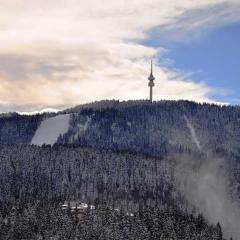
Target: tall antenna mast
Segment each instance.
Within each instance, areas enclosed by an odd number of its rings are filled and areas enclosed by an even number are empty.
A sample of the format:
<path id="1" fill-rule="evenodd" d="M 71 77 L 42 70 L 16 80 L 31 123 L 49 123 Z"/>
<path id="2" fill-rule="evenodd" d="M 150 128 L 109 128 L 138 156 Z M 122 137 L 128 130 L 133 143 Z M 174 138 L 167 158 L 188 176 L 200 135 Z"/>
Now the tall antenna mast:
<path id="1" fill-rule="evenodd" d="M 150 96 L 149 99 L 151 103 L 153 99 L 153 88 L 155 84 L 154 85 L 155 76 L 154 78 L 153 74 L 152 59 L 151 62 L 151 71 L 150 75 L 148 79 L 149 81 L 148 85 L 150 88 Z"/>

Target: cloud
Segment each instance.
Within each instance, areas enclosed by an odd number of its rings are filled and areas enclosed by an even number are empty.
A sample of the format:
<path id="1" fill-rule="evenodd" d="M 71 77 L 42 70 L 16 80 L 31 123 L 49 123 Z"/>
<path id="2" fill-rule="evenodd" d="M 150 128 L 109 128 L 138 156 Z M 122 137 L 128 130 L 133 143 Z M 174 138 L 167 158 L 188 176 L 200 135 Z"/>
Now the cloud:
<path id="1" fill-rule="evenodd" d="M 210 22 L 214 26 L 218 27 L 216 12 L 222 17 L 221 24 L 239 20 L 231 11 L 235 7 L 236 1 L 224 1 L 212 0 L 200 1 L 150 0 L 112 1 L 108 0 L 98 1 L 61 0 L 43 1 L 14 0 L 6 1 L 0 0 L 0 36 L 1 40 L 0 53 L 0 104 L 4 102 L 4 106 L 21 105 L 26 106 L 33 105 L 40 106 L 72 105 L 102 99 L 134 99 L 138 98 L 145 99 L 148 95 L 147 79 L 149 72 L 149 59 L 155 59 L 154 73 L 156 78 L 156 86 L 154 90 L 154 99 L 188 99 L 201 102 L 208 101 L 213 101 L 209 96 L 212 88 L 203 83 L 195 83 L 188 74 L 165 65 L 163 53 L 167 50 L 161 47 L 155 48 L 141 45 L 140 40 L 151 37 L 149 30 L 154 29 L 162 30 L 171 35 L 174 29 L 186 29 L 185 36 L 190 32 L 197 32 L 196 29 L 208 28 Z M 162 61 L 158 62 L 159 56 L 163 56 Z"/>
<path id="2" fill-rule="evenodd" d="M 240 9 L 240 5 L 239 1 L 216 1 L 204 7 L 187 10 L 182 14 L 175 18 L 174 22 L 171 24 L 167 24 L 163 26 L 157 27 L 151 30 L 152 32 L 151 34 L 158 38 L 164 38 L 165 40 L 169 40 L 179 42 L 198 41 L 205 37 L 208 33 L 217 28 L 225 26 L 229 24 L 238 23 L 240 20 L 240 14 L 239 16 Z"/>
<path id="3" fill-rule="evenodd" d="M 20 114 L 29 115 L 38 114 L 36 113 L 52 112 L 56 112 L 72 107 L 69 105 L 43 105 L 31 104 L 27 105 L 17 104 L 6 104 L 2 102 L 0 104 L 0 112 L 3 113 L 12 112 L 16 112 Z"/>

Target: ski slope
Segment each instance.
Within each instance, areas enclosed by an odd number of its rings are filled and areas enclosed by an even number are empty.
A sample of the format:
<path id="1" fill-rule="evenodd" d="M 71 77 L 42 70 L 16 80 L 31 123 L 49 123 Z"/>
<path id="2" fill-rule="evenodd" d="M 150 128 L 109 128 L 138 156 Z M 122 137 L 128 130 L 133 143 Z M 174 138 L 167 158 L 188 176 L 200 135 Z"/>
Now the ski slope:
<path id="1" fill-rule="evenodd" d="M 35 134 L 32 139 L 31 144 L 38 145 L 40 146 L 44 144 L 48 144 L 53 145 L 57 140 L 60 135 L 62 135 L 68 131 L 69 126 L 70 114 L 63 114 L 65 115 L 60 115 L 43 120 L 39 127 L 36 131 Z"/>

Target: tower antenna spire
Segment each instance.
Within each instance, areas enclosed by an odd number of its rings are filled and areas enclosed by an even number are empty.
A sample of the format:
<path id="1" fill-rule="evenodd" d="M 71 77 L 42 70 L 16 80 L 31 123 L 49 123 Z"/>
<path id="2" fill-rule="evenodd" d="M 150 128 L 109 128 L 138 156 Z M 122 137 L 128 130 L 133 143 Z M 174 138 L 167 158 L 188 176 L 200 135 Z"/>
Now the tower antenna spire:
<path id="1" fill-rule="evenodd" d="M 151 62 L 151 71 L 150 75 L 148 79 L 149 81 L 148 85 L 150 88 L 150 102 L 152 102 L 153 96 L 153 88 L 155 84 L 154 85 L 155 76 L 154 78 L 153 74 L 152 59 Z"/>

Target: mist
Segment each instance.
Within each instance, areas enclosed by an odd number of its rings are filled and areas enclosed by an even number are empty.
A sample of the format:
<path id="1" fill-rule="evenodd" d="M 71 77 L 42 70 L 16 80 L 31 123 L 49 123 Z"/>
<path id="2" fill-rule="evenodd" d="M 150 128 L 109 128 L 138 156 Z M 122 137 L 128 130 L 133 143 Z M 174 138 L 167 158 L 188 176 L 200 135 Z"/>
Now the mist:
<path id="1" fill-rule="evenodd" d="M 206 157 L 203 159 L 197 159 L 190 156 L 179 157 L 176 165 L 175 174 L 175 184 L 187 201 L 189 205 L 189 210 L 193 208 L 199 213 L 203 214 L 209 223 L 214 224 L 219 223 L 221 224 L 224 236 L 228 238 L 233 237 L 233 239 L 239 239 L 240 233 L 240 229 L 239 225 L 240 221 L 240 207 L 237 196 L 231 193 L 229 169 L 228 168 L 226 160 L 221 158 L 216 157 L 209 153 L 211 151 L 203 151 L 201 147 L 200 142 L 192 125 L 186 116 L 183 116 L 189 129 L 192 137 L 197 147 Z"/>

